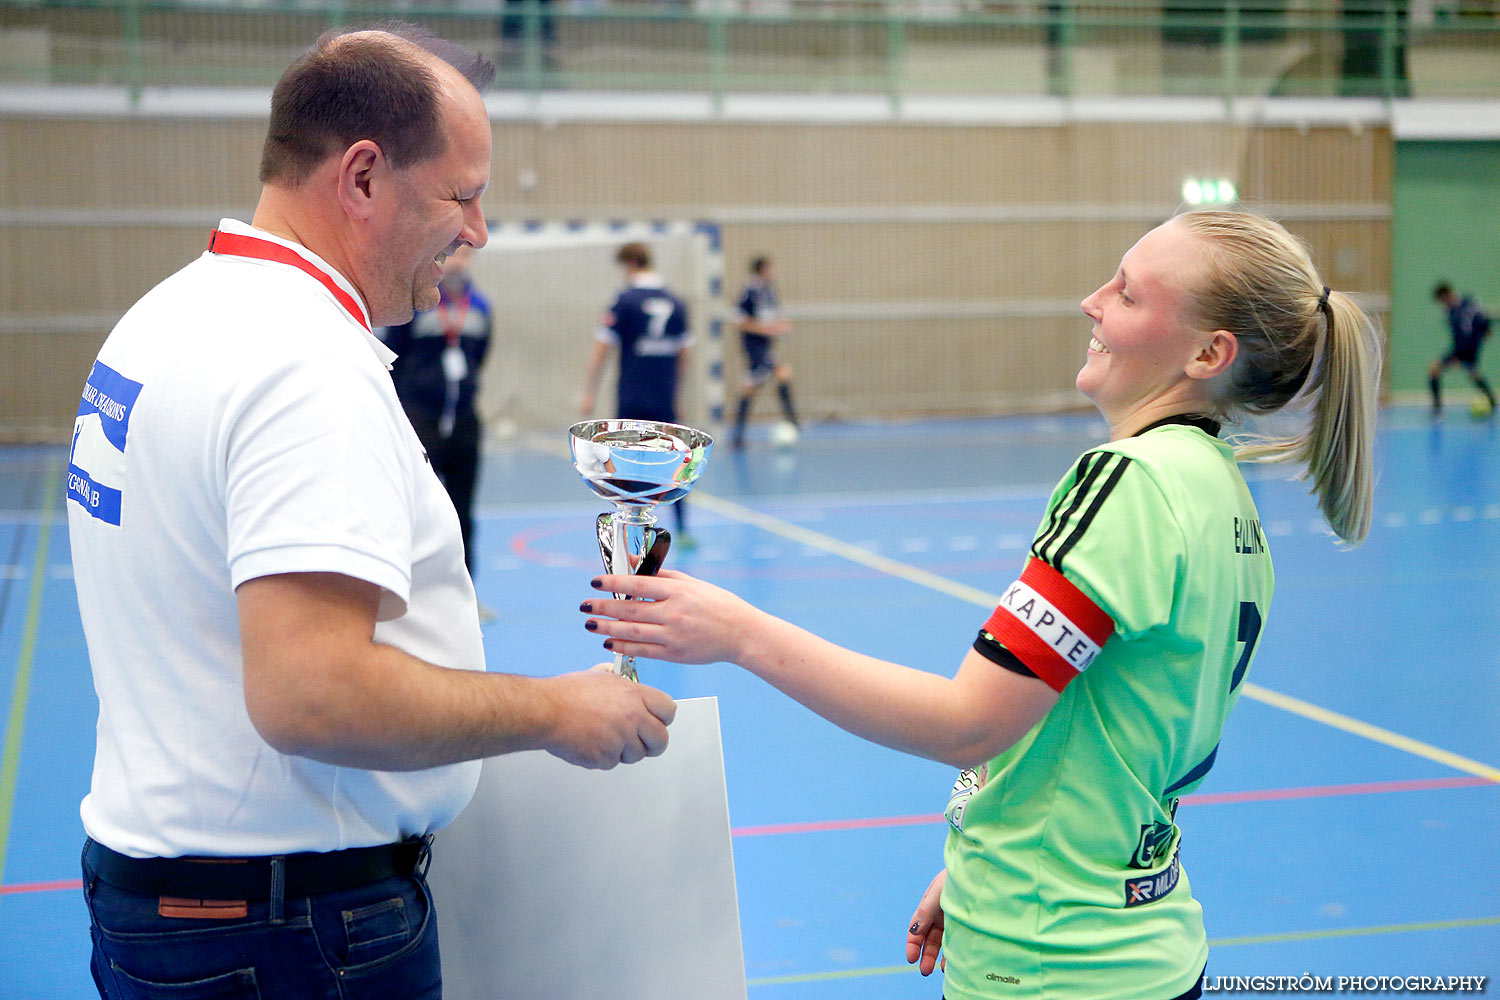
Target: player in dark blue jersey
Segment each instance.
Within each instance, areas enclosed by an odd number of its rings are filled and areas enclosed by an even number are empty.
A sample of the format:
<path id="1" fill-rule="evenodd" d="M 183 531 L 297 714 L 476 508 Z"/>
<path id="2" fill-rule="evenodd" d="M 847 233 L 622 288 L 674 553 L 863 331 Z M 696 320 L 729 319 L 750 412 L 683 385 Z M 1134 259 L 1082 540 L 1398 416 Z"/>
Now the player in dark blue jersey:
<path id="1" fill-rule="evenodd" d="M 676 404 L 678 386 L 686 371 L 689 348 L 692 342 L 686 305 L 666 287 L 662 277 L 653 270 L 650 248 L 644 243 L 632 242 L 621 247 L 614 258 L 624 271 L 625 285 L 601 321 L 588 365 L 582 411 L 586 418 L 593 415 L 597 387 L 604 363 L 612 350 L 619 349 L 616 417 L 678 423 Z M 678 545 L 693 547 L 685 531 L 685 504 L 680 500 L 672 505 L 680 535 Z"/>
<path id="2" fill-rule="evenodd" d="M 1493 413 L 1496 403 L 1494 393 L 1478 367 L 1478 357 L 1481 345 L 1490 332 L 1490 319 L 1469 296 L 1458 296 L 1447 282 L 1442 282 L 1434 288 L 1433 297 L 1446 311 L 1452 335 L 1452 346 L 1448 353 L 1433 363 L 1429 372 L 1429 381 L 1433 402 L 1433 416 L 1440 416 L 1442 411 L 1441 390 L 1441 377 L 1444 370 L 1454 364 L 1462 366 L 1476 386 L 1488 400 L 1489 412 Z"/>
<path id="3" fill-rule="evenodd" d="M 468 568 L 473 575 L 473 499 L 479 463 L 481 425 L 476 406 L 480 371 L 491 343 L 492 315 L 489 301 L 474 287 L 470 274 L 472 248 L 462 247 L 443 261 L 438 305 L 430 311 L 419 312 L 406 324 L 381 329 L 380 338 L 398 355 L 392 365 L 392 377 L 399 400 L 457 510 Z"/>
<path id="4" fill-rule="evenodd" d="M 753 398 L 767 381 L 774 376 L 785 419 L 795 427 L 797 419 L 791 396 L 791 367 L 776 360 L 774 349 L 776 340 L 791 331 L 791 326 L 781 315 L 774 283 L 774 264 L 768 257 L 758 256 L 750 262 L 751 275 L 738 302 L 737 322 L 746 359 L 746 366 L 731 447 L 736 450 L 743 448 L 745 428 Z"/>

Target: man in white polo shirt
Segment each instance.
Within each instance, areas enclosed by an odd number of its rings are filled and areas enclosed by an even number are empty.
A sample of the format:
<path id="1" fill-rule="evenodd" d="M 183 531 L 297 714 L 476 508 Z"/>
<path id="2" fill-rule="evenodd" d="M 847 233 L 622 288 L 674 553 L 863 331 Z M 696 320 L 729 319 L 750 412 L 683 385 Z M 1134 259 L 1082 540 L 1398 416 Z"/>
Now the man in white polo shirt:
<path id="1" fill-rule="evenodd" d="M 93 786 L 84 801 L 84 889 L 92 915 L 93 971 L 101 996 L 440 997 L 436 927 L 424 878 L 427 836 L 461 811 L 477 783 L 478 757 L 540 747 L 581 766 L 608 767 L 662 752 L 675 706 L 666 695 L 598 669 L 540 679 L 487 672 L 456 513 L 400 407 L 387 370 L 392 356 L 369 331 L 435 305 L 441 260 L 460 246 L 483 246 L 487 236 L 479 201 L 489 176 L 491 130 L 479 91 L 493 71 L 484 60 L 413 28 L 326 35 L 285 73 L 275 89 L 254 225 L 223 221 L 204 255 L 158 286 L 126 314 L 104 344 L 83 392 L 67 480 L 74 570 L 100 707 Z"/>

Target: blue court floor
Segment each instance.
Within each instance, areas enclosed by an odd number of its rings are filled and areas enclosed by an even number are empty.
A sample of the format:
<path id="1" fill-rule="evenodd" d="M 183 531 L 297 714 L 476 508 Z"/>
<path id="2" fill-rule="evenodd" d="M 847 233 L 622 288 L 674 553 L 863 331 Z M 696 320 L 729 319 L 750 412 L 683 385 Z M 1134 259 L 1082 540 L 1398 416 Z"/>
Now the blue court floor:
<path id="1" fill-rule="evenodd" d="M 1214 773 L 1180 811 L 1186 864 L 1213 940 L 1209 976 L 1500 976 L 1500 427 L 1454 409 L 1436 425 L 1419 409 L 1388 411 L 1382 420 L 1376 525 L 1363 548 L 1341 552 L 1318 520 L 1305 486 L 1272 469 L 1249 470 L 1276 562 L 1279 589 L 1244 698 L 1230 721 Z M 771 611 L 860 650 L 946 674 L 955 669 L 999 592 L 1014 578 L 1052 485 L 1104 428 L 1082 416 L 813 426 L 794 450 L 778 451 L 758 440 L 745 453 L 716 452 L 687 512 L 697 550 L 672 552 L 667 565 L 718 581 Z M 641 678 L 680 697 L 719 697 L 745 954 L 752 1000 L 939 998 L 941 987 L 904 967 L 904 929 L 920 894 L 940 865 L 951 770 L 859 742 L 732 666 L 688 667 L 642 662 Z M 88 787 L 96 708 L 73 588 L 58 472 L 66 456 L 57 448 L 0 449 L 0 884 L 0 999 L 90 998 L 86 917 L 78 890 L 79 800 Z M 559 439 L 506 445 L 487 455 L 480 496 L 478 592 L 501 617 L 484 632 L 490 669 L 532 673 L 574 670 L 606 658 L 575 609 L 599 563 L 591 522 L 599 507 L 573 473 Z"/>

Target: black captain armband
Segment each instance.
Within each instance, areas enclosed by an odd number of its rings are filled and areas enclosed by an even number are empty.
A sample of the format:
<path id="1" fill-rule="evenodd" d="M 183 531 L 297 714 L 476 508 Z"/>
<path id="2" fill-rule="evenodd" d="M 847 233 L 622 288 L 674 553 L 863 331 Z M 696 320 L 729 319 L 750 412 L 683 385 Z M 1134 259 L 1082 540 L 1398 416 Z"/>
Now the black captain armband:
<path id="1" fill-rule="evenodd" d="M 973 644 L 974 650 L 992 662 L 1012 672 L 1028 677 L 1037 677 L 1038 675 L 992 635 L 982 628 Z"/>

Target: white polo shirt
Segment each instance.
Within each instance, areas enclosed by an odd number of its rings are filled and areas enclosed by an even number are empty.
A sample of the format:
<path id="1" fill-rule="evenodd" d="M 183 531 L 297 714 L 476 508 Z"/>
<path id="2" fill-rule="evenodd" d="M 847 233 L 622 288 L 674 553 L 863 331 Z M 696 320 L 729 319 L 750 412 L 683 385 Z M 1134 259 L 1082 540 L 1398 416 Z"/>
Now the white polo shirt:
<path id="1" fill-rule="evenodd" d="M 87 834 L 114 850 L 133 856 L 252 855 L 331 850 L 393 842 L 442 827 L 464 807 L 477 784 L 478 762 L 404 773 L 363 771 L 279 753 L 258 735 L 245 706 L 235 587 L 255 577 L 292 572 L 336 572 L 378 584 L 383 592 L 375 638 L 440 667 L 484 669 L 475 595 L 465 566 L 457 516 L 397 400 L 388 371 L 392 354 L 370 333 L 368 313 L 353 285 L 307 249 L 227 219 L 219 232 L 269 242 L 256 244 L 302 265 L 208 252 L 149 292 L 124 316 L 105 342 L 83 392 L 67 476 L 73 569 L 100 707 L 93 784 L 80 809 Z"/>

